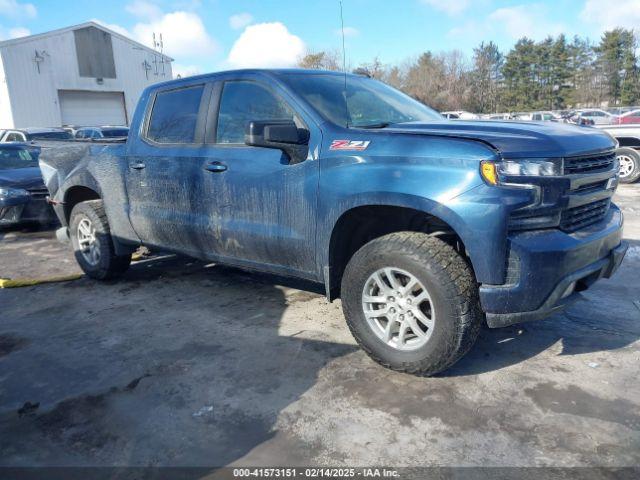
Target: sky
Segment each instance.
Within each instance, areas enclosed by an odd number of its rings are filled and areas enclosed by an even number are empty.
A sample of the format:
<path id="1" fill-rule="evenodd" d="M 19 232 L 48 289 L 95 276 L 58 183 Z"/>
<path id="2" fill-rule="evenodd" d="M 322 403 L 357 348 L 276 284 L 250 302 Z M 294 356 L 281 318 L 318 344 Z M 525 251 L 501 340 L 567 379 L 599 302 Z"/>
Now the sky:
<path id="1" fill-rule="evenodd" d="M 0 0 L 0 39 L 22 37 L 93 20 L 151 46 L 153 33 L 162 33 L 165 53 L 174 58 L 174 74 L 186 75 L 234 68 L 291 66 L 307 51 L 332 50 L 342 54 L 340 0 L 124 0 L 42 1 Z M 494 41 L 505 52 L 523 35 L 538 40 L 563 33 L 569 36 L 578 35 L 597 41 L 605 30 L 616 27 L 640 28 L 640 0 L 343 0 L 344 28 L 347 64 L 354 67 L 378 57 L 383 64 L 398 64 L 428 50 L 436 52 L 457 49 L 470 56 L 474 47 L 483 41 Z"/>

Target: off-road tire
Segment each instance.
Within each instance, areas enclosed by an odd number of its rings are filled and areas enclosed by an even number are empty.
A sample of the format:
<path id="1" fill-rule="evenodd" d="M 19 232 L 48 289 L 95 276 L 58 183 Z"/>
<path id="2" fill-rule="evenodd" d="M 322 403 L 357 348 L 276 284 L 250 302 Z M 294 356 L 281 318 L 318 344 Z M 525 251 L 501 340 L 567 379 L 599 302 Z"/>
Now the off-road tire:
<path id="1" fill-rule="evenodd" d="M 616 152 L 616 156 L 624 155 L 627 158 L 631 160 L 634 166 L 630 174 L 624 177 L 620 176 L 619 182 L 627 184 L 636 182 L 640 177 L 640 152 L 632 148 L 628 147 L 620 147 Z"/>
<path id="2" fill-rule="evenodd" d="M 69 226 L 69 232 L 76 260 L 87 276 L 99 280 L 107 280 L 119 277 L 127 270 L 131 262 L 131 255 L 116 255 L 106 214 L 101 200 L 92 200 L 79 203 L 73 207 L 70 217 Z M 90 264 L 82 255 L 77 233 L 79 223 L 86 217 L 95 227 L 95 235 L 99 242 L 100 257 L 99 262 L 95 265 Z"/>
<path id="3" fill-rule="evenodd" d="M 433 375 L 450 367 L 466 354 L 476 341 L 484 316 L 480 307 L 477 282 L 471 269 L 462 257 L 451 246 L 435 237 L 415 232 L 399 232 L 386 235 L 369 242 L 356 252 L 350 260 L 342 277 L 341 290 L 342 304 L 347 323 L 356 341 L 371 358 L 383 366 L 398 371 L 426 376 Z M 414 351 L 401 351 L 388 345 L 377 337 L 368 324 L 362 307 L 362 296 L 365 283 L 371 274 L 383 267 L 400 268 L 414 275 L 428 289 L 436 315 L 432 334 L 426 344 Z"/>

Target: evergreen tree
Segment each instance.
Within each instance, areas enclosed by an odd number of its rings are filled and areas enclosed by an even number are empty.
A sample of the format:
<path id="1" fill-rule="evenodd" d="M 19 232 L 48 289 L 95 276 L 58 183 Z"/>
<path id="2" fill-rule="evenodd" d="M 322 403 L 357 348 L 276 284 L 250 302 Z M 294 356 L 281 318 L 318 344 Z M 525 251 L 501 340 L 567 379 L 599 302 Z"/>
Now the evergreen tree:
<path id="1" fill-rule="evenodd" d="M 471 89 L 471 100 L 472 110 L 480 113 L 497 112 L 500 101 L 500 91 L 502 79 L 502 67 L 505 59 L 494 42 L 482 43 L 474 49 L 473 62 L 473 69 L 470 75 Z"/>
<path id="2" fill-rule="evenodd" d="M 504 97 L 505 104 L 513 111 L 519 111 L 535 109 L 540 86 L 537 80 L 537 66 L 536 61 L 538 56 L 535 42 L 527 38 L 522 38 L 515 45 L 511 51 L 507 54 L 503 68 L 504 86 L 505 86 Z"/>
<path id="3" fill-rule="evenodd" d="M 636 42 L 632 31 L 618 28 L 604 33 L 599 45 L 595 49 L 598 67 L 602 74 L 609 101 L 615 105 L 622 103 L 636 102 L 637 96 L 637 60 L 635 54 Z"/>

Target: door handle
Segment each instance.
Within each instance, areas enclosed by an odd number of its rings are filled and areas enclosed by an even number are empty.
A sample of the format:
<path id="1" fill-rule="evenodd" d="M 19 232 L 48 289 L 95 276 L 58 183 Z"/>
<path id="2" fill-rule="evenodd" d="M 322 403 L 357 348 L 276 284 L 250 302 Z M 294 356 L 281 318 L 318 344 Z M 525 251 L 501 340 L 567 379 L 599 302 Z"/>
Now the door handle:
<path id="1" fill-rule="evenodd" d="M 206 171 L 217 173 L 223 172 L 227 170 L 227 166 L 225 164 L 215 161 L 217 162 L 213 162 L 209 163 L 204 167 Z"/>
<path id="2" fill-rule="evenodd" d="M 136 163 L 134 163 L 129 165 L 130 168 L 136 170 L 140 170 L 145 168 L 146 166 L 144 163 L 140 162 Z"/>

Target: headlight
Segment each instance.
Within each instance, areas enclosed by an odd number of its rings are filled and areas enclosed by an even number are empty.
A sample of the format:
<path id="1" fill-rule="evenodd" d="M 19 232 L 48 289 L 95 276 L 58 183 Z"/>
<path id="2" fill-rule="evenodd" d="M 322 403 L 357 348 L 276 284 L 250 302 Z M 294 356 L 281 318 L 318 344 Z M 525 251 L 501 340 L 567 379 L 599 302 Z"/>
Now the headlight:
<path id="1" fill-rule="evenodd" d="M 27 190 L 16 188 L 0 187 L 0 199 L 4 200 L 8 199 L 24 197 L 30 194 Z"/>
<path id="2" fill-rule="evenodd" d="M 481 173 L 486 182 L 492 185 L 503 184 L 509 183 L 507 177 L 517 177 L 528 176 L 532 177 L 547 176 L 558 176 L 562 174 L 561 160 L 551 159 L 524 159 L 520 160 L 486 161 L 481 162 Z"/>

